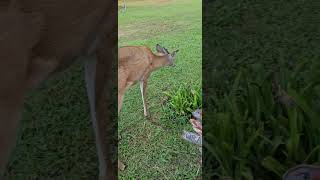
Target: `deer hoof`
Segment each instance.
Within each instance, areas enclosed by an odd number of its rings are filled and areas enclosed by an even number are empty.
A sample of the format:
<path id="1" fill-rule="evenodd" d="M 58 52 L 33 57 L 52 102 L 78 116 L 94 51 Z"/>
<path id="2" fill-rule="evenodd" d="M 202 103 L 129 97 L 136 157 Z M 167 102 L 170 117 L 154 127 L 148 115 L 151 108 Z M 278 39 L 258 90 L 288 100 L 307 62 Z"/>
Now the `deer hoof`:
<path id="1" fill-rule="evenodd" d="M 124 164 L 125 163 L 122 163 L 119 159 L 118 162 L 118 168 L 119 170 L 124 171 L 126 167 Z"/>

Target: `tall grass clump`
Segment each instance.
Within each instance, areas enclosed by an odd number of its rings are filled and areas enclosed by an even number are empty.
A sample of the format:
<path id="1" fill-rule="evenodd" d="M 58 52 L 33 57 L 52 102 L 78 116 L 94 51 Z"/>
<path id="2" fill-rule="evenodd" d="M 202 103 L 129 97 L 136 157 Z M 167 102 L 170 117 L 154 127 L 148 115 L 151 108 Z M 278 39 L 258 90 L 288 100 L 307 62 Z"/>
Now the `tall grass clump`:
<path id="1" fill-rule="evenodd" d="M 175 88 L 170 91 L 166 91 L 163 93 L 167 96 L 167 100 L 164 105 L 164 109 L 166 112 L 167 116 L 170 116 L 167 118 L 174 119 L 185 119 L 186 122 L 185 116 L 186 117 L 190 116 L 192 112 L 198 108 L 202 108 L 202 90 L 200 86 L 192 86 L 185 83 L 176 88 Z"/>
<path id="2" fill-rule="evenodd" d="M 263 64 L 255 63 L 239 69 L 234 80 L 231 85 L 229 91 L 222 93 L 213 94 L 210 98 L 206 99 L 206 108 L 214 109 L 213 113 L 203 116 L 211 119 L 209 123 L 204 124 L 205 139 L 204 139 L 206 164 L 205 167 L 211 168 L 205 172 L 210 172 L 209 176 L 215 176 L 221 179 L 233 179 L 237 180 L 244 179 L 280 179 L 287 169 L 300 163 L 319 164 L 320 160 L 320 123 L 319 119 L 320 115 L 320 87 L 319 72 L 320 64 L 317 60 L 306 63 L 303 61 L 299 62 L 294 65 L 289 65 L 284 62 L 280 62 L 277 66 L 266 68 Z"/>

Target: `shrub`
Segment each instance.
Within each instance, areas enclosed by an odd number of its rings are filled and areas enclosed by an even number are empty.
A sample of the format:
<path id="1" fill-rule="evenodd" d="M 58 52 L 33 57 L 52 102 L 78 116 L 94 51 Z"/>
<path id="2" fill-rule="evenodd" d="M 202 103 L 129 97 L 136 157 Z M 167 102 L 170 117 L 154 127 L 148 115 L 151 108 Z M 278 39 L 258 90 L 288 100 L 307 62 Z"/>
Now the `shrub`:
<path id="1" fill-rule="evenodd" d="M 200 86 L 196 87 L 191 87 L 191 85 L 186 84 L 182 84 L 179 88 L 171 90 L 172 91 L 166 91 L 163 93 L 167 96 L 168 100 L 167 102 L 166 102 L 164 107 L 171 119 L 176 119 L 180 117 L 190 116 L 190 115 L 195 109 L 203 107 L 202 106 L 201 88 Z"/>
<path id="2" fill-rule="evenodd" d="M 215 109 L 211 114 L 206 115 L 206 119 L 210 119 L 210 123 L 204 123 L 204 131 L 205 135 L 204 144 L 206 148 L 204 152 L 207 164 L 204 166 L 211 168 L 205 172 L 210 172 L 220 178 L 243 179 L 280 179 L 282 175 L 288 168 L 301 163 L 315 163 L 320 162 L 320 124 L 319 87 L 320 81 L 315 77 L 319 77 L 319 62 L 315 61 L 311 62 L 307 64 L 303 62 L 291 67 L 285 64 L 280 64 L 279 68 L 275 67 L 272 69 L 277 69 L 277 75 L 273 77 L 273 71 L 267 71 L 262 64 L 253 64 L 240 69 L 229 91 L 223 94 L 211 94 L 211 98 L 207 99 L 208 105 L 204 110 L 206 113 L 206 108 Z"/>

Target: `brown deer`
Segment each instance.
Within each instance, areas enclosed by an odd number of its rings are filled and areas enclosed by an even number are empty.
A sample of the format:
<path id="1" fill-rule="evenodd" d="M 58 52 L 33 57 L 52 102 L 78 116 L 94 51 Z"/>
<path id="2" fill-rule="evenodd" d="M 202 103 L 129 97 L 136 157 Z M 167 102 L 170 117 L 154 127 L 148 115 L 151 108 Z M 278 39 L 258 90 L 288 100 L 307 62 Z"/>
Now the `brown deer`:
<path id="1" fill-rule="evenodd" d="M 19 127 L 20 116 L 23 105 L 24 98 L 30 90 L 37 87 L 41 82 L 49 77 L 54 73 L 62 70 L 71 65 L 77 57 L 84 56 L 95 56 L 94 60 L 90 58 L 86 58 L 85 65 L 85 77 L 92 121 L 95 132 L 97 151 L 99 163 L 99 177 L 102 179 L 116 179 L 116 162 L 112 162 L 110 157 L 112 150 L 110 143 L 110 135 L 106 133 L 107 125 L 110 121 L 109 114 L 106 107 L 107 99 L 106 92 L 110 92 L 111 68 L 113 62 L 116 62 L 117 38 L 117 6 L 116 2 L 104 0 L 65 0 L 61 1 L 45 0 L 1 0 L 0 5 L 0 92 L 0 180 L 4 172 L 12 148 L 15 144 L 17 131 Z"/>
<path id="2" fill-rule="evenodd" d="M 127 89 L 134 85 L 138 82 L 140 83 L 140 88 L 141 92 L 144 111 L 144 116 L 148 117 L 149 116 L 147 108 L 146 95 L 147 81 L 151 73 L 156 70 L 162 67 L 167 66 L 174 66 L 174 61 L 176 56 L 177 50 L 171 53 L 165 48 L 157 44 L 156 47 L 157 52 L 155 55 L 151 50 L 151 49 L 145 46 L 128 46 L 120 47 L 118 51 L 118 60 L 119 58 L 118 65 L 118 113 L 120 112 L 122 105 L 124 95 Z"/>

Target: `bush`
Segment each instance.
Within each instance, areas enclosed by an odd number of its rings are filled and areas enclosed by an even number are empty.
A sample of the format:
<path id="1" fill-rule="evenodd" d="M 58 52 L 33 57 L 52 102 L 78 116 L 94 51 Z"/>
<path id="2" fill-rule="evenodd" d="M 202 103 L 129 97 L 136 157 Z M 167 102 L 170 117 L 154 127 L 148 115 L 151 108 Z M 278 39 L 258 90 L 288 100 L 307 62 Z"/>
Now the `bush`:
<path id="1" fill-rule="evenodd" d="M 205 108 L 216 109 L 210 114 L 208 114 L 206 119 L 211 119 L 210 123 L 204 123 L 204 131 L 205 135 L 204 144 L 206 148 L 204 152 L 207 164 L 204 166 L 211 168 L 205 172 L 210 172 L 220 178 L 243 179 L 280 179 L 283 173 L 289 168 L 301 163 L 309 163 L 311 164 L 320 162 L 320 112 L 319 75 L 319 67 L 320 63 L 316 61 L 305 63 L 302 61 L 294 66 L 289 66 L 284 63 L 279 66 L 267 71 L 263 65 L 257 63 L 241 68 L 232 84 L 230 91 L 223 94 L 210 94 L 211 98 L 207 100 L 209 106 Z"/>
<path id="2" fill-rule="evenodd" d="M 190 85 L 186 84 L 183 84 L 178 88 L 171 91 L 165 91 L 164 93 L 167 97 L 168 99 L 164 107 L 165 110 L 170 117 L 168 118 L 172 119 L 176 119 L 180 117 L 190 116 L 192 112 L 198 108 L 202 107 L 201 87 L 199 86 L 195 88 Z"/>

